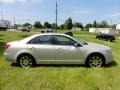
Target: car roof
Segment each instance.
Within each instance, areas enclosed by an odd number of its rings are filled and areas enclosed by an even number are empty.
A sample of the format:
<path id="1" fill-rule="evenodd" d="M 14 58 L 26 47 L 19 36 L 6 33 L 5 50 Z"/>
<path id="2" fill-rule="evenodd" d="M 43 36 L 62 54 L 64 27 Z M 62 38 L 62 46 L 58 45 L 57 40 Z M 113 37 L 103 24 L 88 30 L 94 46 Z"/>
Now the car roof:
<path id="1" fill-rule="evenodd" d="M 42 29 L 44 30 L 40 30 L 43 31 L 53 31 L 53 29 Z"/>
<path id="2" fill-rule="evenodd" d="M 34 38 L 38 36 L 49 35 L 60 35 L 69 37 L 71 36 L 61 33 L 42 33 L 38 34 L 35 34 L 26 38 L 20 41 L 24 43 L 25 43 Z"/>
<path id="3" fill-rule="evenodd" d="M 39 36 L 40 35 L 67 35 L 63 33 L 39 33 L 41 34 L 34 34 Z"/>

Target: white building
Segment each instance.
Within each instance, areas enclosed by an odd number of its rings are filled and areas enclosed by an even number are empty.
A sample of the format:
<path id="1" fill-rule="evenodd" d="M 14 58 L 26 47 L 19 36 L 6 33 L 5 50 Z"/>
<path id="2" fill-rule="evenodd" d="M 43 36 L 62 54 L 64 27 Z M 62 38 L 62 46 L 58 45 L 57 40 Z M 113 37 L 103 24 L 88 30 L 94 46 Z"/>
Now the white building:
<path id="1" fill-rule="evenodd" d="M 95 33 L 99 33 L 112 34 L 120 34 L 120 30 L 117 30 L 109 28 L 89 28 L 89 32 Z"/>
<path id="2" fill-rule="evenodd" d="M 116 30 L 120 30 L 120 24 L 117 24 L 116 26 Z"/>
<path id="3" fill-rule="evenodd" d="M 73 27 L 72 30 L 75 31 L 81 31 L 81 28 Z"/>
<path id="4" fill-rule="evenodd" d="M 7 20 L 0 20 L 0 28 L 11 28 L 11 22 Z"/>

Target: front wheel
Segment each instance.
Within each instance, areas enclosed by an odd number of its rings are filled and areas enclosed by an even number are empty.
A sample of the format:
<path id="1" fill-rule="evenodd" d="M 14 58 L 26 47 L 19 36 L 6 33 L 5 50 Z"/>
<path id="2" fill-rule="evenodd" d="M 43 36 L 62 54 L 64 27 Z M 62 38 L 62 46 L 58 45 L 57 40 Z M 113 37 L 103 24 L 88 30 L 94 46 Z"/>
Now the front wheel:
<path id="1" fill-rule="evenodd" d="M 100 67 L 104 64 L 104 60 L 103 56 L 102 56 L 98 54 L 92 54 L 94 55 L 90 55 L 87 59 L 87 63 L 86 61 L 87 66 L 92 67 L 90 68 L 96 67 Z"/>
<path id="2" fill-rule="evenodd" d="M 19 56 L 18 61 L 18 63 L 21 67 L 26 68 L 32 67 L 34 64 L 34 60 L 32 56 L 25 54 L 27 55 L 23 55 Z"/>

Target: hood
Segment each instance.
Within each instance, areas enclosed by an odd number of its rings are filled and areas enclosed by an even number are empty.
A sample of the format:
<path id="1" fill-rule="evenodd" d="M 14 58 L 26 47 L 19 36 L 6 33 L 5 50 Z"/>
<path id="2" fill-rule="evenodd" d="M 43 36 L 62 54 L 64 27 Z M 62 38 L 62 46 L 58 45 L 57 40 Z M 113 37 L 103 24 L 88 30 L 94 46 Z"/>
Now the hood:
<path id="1" fill-rule="evenodd" d="M 92 43 L 87 43 L 89 44 L 84 46 L 90 49 L 103 50 L 110 50 L 110 47 L 104 45 Z"/>

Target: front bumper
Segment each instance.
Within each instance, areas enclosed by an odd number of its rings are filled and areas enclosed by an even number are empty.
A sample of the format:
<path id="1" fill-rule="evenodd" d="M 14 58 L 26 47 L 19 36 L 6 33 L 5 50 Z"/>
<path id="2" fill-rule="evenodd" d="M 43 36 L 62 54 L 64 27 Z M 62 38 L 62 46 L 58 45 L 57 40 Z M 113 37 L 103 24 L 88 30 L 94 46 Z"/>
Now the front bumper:
<path id="1" fill-rule="evenodd" d="M 106 54 L 105 56 L 106 60 L 106 64 L 113 62 L 113 54 Z"/>

